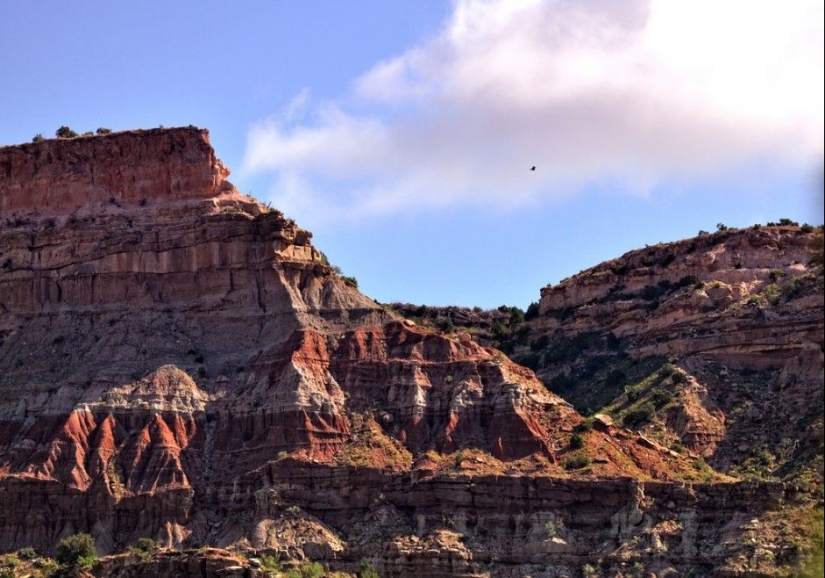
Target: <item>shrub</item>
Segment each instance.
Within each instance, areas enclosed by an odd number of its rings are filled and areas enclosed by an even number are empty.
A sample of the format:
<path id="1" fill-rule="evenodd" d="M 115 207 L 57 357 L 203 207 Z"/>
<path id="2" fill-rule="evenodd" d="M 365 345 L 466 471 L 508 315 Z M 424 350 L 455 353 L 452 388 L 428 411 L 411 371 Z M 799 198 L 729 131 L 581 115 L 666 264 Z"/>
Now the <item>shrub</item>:
<path id="1" fill-rule="evenodd" d="M 674 395 L 671 391 L 663 389 L 659 389 L 654 392 L 652 396 L 653 403 L 657 407 L 662 407 L 674 399 Z"/>
<path id="2" fill-rule="evenodd" d="M 667 254 L 667 255 L 663 257 L 660 261 L 660 265 L 663 267 L 666 267 L 673 262 L 676 258 L 674 254 Z"/>
<path id="3" fill-rule="evenodd" d="M 644 288 L 641 293 L 641 298 L 647 301 L 652 301 L 656 299 L 661 295 L 661 291 L 659 287 L 653 285 L 649 285 Z"/>
<path id="4" fill-rule="evenodd" d="M 510 328 L 501 322 L 497 320 L 493 325 L 491 330 L 492 336 L 495 341 L 500 342 L 507 340 L 511 337 L 511 332 Z"/>
<path id="5" fill-rule="evenodd" d="M 666 378 L 673 375 L 677 370 L 673 364 L 668 362 L 663 365 L 659 370 L 661 375 Z"/>
<path id="6" fill-rule="evenodd" d="M 378 573 L 374 567 L 370 563 L 362 561 L 357 572 L 357 578 L 380 578 Z"/>
<path id="7" fill-rule="evenodd" d="M 653 404 L 649 402 L 645 402 L 626 414 L 623 419 L 623 423 L 627 426 L 635 426 L 647 422 L 655 412 Z"/>
<path id="8" fill-rule="evenodd" d="M 528 306 L 524 316 L 527 321 L 531 320 L 539 316 L 539 302 L 531 302 Z"/>
<path id="9" fill-rule="evenodd" d="M 509 321 L 511 325 L 517 325 L 525 321 L 525 314 L 522 310 L 517 307 L 512 307 L 510 310 L 510 317 Z"/>
<path id="10" fill-rule="evenodd" d="M 634 402 L 638 400 L 641 396 L 641 389 L 637 386 L 627 386 L 625 389 L 625 393 L 629 402 Z"/>
<path id="11" fill-rule="evenodd" d="M 58 128 L 55 134 L 57 138 L 74 138 L 80 135 L 67 126 L 62 126 Z"/>
<path id="12" fill-rule="evenodd" d="M 581 469 L 587 467 L 591 465 L 591 459 L 588 455 L 578 454 L 569 457 L 565 462 L 565 468 L 568 470 Z"/>
<path id="13" fill-rule="evenodd" d="M 287 574 L 287 578 L 321 578 L 325 572 L 323 566 L 317 562 L 306 564 L 298 568 L 291 569 Z"/>
<path id="14" fill-rule="evenodd" d="M 803 287 L 801 279 L 799 277 L 795 277 L 790 279 L 784 283 L 780 287 L 780 291 L 783 296 L 787 299 L 791 299 L 797 296 L 801 293 Z"/>
<path id="15" fill-rule="evenodd" d="M 280 553 L 277 552 L 273 555 L 263 555 L 261 558 L 261 567 L 264 571 L 269 572 L 279 572 L 282 570 L 283 566 Z"/>
<path id="16" fill-rule="evenodd" d="M 453 320 L 449 317 L 444 317 L 439 319 L 436 325 L 441 332 L 447 333 L 451 333 L 455 330 L 455 326 Z"/>
<path id="17" fill-rule="evenodd" d="M 764 295 L 768 302 L 774 305 L 778 304 L 780 300 L 781 294 L 780 288 L 777 285 L 773 284 L 769 285 L 765 288 Z"/>
<path id="18" fill-rule="evenodd" d="M 96 130 L 96 134 L 101 135 L 107 135 L 112 133 L 112 130 L 108 128 L 102 127 L 101 127 Z"/>
<path id="19" fill-rule="evenodd" d="M 585 441 L 583 437 L 578 433 L 574 433 L 570 439 L 569 445 L 571 449 L 580 449 L 584 447 Z"/>
<path id="20" fill-rule="evenodd" d="M 775 282 L 780 278 L 785 276 L 787 274 L 781 269 L 774 269 L 770 271 L 769 276 L 771 280 L 771 281 Z"/>
<path id="21" fill-rule="evenodd" d="M 70 566 L 85 567 L 92 567 L 97 560 L 97 554 L 95 548 L 94 540 L 91 535 L 84 533 L 73 535 L 61 540 L 56 549 L 56 560 L 61 564 Z"/>
<path id="22" fill-rule="evenodd" d="M 45 140 L 45 139 L 41 133 L 37 133 L 32 139 L 32 142 L 39 142 Z"/>
<path id="23" fill-rule="evenodd" d="M 18 556 L 25 560 L 30 560 L 34 559 L 38 557 L 38 552 L 32 547 L 25 547 L 18 551 Z"/>
<path id="24" fill-rule="evenodd" d="M 586 578 L 594 578 L 599 576 L 599 571 L 593 566 L 589 564 L 585 564 L 582 568 L 582 575 Z"/>
<path id="25" fill-rule="evenodd" d="M 673 373 L 672 378 L 673 384 L 681 384 L 686 382 L 688 378 L 684 372 L 678 370 Z"/>
<path id="26" fill-rule="evenodd" d="M 156 544 L 154 540 L 150 538 L 146 537 L 142 537 L 137 540 L 135 547 L 138 550 L 145 552 L 153 552 L 156 548 Z"/>

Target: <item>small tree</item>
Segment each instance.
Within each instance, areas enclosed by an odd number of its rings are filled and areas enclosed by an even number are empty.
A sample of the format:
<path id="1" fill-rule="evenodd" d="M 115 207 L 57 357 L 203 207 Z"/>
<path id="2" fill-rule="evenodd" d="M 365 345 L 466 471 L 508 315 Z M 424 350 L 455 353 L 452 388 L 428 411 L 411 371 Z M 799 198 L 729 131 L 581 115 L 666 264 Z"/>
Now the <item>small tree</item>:
<path id="1" fill-rule="evenodd" d="M 539 316 L 540 310 L 540 306 L 538 302 L 531 302 L 528 307 L 525 313 L 524 317 L 526 321 L 531 320 Z"/>
<path id="2" fill-rule="evenodd" d="M 61 126 L 55 133 L 56 137 L 63 138 L 73 138 L 78 136 L 78 133 L 66 126 Z"/>
<path id="3" fill-rule="evenodd" d="M 91 535 L 83 533 L 70 536 L 61 540 L 56 549 L 56 560 L 61 564 L 76 567 L 82 567 L 87 568 L 93 566 L 97 560 L 97 555 L 94 540 Z"/>

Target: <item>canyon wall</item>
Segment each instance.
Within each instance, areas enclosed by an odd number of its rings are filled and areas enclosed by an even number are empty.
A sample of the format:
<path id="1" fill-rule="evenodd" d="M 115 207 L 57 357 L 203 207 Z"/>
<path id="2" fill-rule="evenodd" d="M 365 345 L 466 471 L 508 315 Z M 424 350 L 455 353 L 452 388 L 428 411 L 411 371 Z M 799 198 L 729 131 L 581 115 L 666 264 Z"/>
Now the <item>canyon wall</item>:
<path id="1" fill-rule="evenodd" d="M 306 232 L 288 218 L 234 189 L 203 130 L 185 127 L 46 141 L 0 149 L 0 543 L 5 551 L 28 546 L 51 552 L 61 538 L 81 531 L 93 534 L 100 552 L 119 552 L 145 535 L 170 548 L 221 546 L 243 551 L 280 552 L 292 560 L 310 558 L 345 567 L 369 559 L 387 576 L 561 575 L 591 564 L 613 573 L 637 563 L 660 573 L 754 567 L 753 551 L 744 559 L 738 540 L 770 525 L 770 516 L 798 500 L 796 489 L 778 483 L 746 484 L 712 471 L 696 454 L 675 451 L 636 432 L 602 422 L 593 428 L 571 405 L 547 389 L 530 370 L 463 334 L 447 334 L 423 328 L 370 300 L 331 267 Z M 788 541 L 759 539 L 755 543 L 780 565 L 794 561 Z M 541 305 L 548 325 L 556 298 L 547 293 Z"/>

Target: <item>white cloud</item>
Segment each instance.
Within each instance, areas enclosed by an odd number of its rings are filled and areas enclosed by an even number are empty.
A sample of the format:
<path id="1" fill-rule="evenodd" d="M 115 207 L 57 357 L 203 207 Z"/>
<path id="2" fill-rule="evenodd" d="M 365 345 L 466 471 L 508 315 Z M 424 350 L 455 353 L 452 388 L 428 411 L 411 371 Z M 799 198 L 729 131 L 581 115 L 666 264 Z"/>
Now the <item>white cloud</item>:
<path id="1" fill-rule="evenodd" d="M 355 82 L 346 106 L 329 102 L 311 103 L 305 91 L 278 116 L 254 126 L 249 134 L 245 169 L 273 171 L 277 177 L 272 200 L 296 217 L 309 210 L 338 218 L 466 203 L 512 206 L 572 194 L 587 184 L 608 181 L 631 191 L 643 191 L 669 178 L 702 178 L 764 157 L 798 165 L 823 156 L 823 3 L 816 1 L 781 2 L 728 0 L 677 2 L 670 0 L 459 0 L 448 23 L 437 37 L 398 56 L 378 63 Z"/>

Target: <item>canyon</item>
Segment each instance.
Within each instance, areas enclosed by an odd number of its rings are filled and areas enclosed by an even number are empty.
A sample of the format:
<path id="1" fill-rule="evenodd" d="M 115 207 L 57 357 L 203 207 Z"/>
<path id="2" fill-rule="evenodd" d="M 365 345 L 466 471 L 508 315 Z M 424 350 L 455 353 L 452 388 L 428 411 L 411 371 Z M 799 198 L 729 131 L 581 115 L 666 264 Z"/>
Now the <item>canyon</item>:
<path id="1" fill-rule="evenodd" d="M 96 575 L 162 576 L 181 571 L 172 552 L 219 548 L 244 555 L 223 565 L 256 576 L 247 559 L 265 553 L 351 572 L 366 560 L 383 576 L 571 576 L 784 575 L 805 557 L 797 524 L 822 498 L 823 293 L 820 231 L 787 225 L 721 232 L 635 251 L 542 290 L 540 303 L 500 351 L 476 336 L 471 325 L 440 330 L 369 298 L 338 272 L 295 221 L 234 188 L 202 129 L 189 127 L 48 140 L 0 149 L 0 549 L 8 553 L 28 546 L 50 554 L 61 539 L 80 532 L 92 534 L 99 553 L 113 555 L 95 568 Z M 163 546 L 168 568 L 116 557 L 145 536 Z M 770 475 L 745 475 L 764 449 L 769 455 Z"/>

